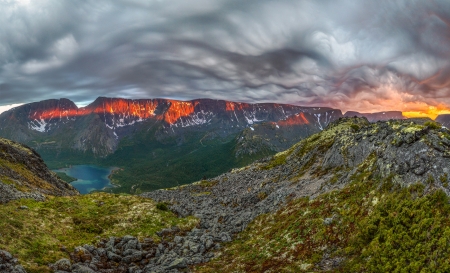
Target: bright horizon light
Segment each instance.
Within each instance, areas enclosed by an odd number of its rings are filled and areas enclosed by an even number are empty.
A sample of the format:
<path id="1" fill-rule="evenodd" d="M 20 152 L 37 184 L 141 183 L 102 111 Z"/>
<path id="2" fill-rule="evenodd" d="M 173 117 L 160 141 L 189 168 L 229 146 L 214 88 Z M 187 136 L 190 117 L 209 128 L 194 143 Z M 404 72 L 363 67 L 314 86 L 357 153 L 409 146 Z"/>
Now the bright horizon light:
<path id="1" fill-rule="evenodd" d="M 18 103 L 20 104 L 15 104 L 0 106 L 0 114 L 6 111 L 18 106 L 23 105 L 23 103 Z"/>

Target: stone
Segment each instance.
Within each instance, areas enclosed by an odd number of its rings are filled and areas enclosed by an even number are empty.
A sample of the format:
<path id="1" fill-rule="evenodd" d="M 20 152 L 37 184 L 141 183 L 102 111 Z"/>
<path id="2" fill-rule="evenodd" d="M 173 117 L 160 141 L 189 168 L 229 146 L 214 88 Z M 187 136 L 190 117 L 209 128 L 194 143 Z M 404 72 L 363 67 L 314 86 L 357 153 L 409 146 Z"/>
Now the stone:
<path id="1" fill-rule="evenodd" d="M 72 273 L 95 273 L 95 271 L 88 267 L 83 265 L 75 264 L 77 265 L 72 266 Z"/>
<path id="2" fill-rule="evenodd" d="M 167 268 L 168 270 L 173 269 L 182 269 L 187 267 L 186 260 L 185 258 L 181 258 L 174 260 Z"/>
<path id="3" fill-rule="evenodd" d="M 327 225 L 331 225 L 333 223 L 334 219 L 333 217 L 329 217 L 331 218 L 326 218 L 323 220 L 323 224 L 329 226 Z"/>
<path id="4" fill-rule="evenodd" d="M 116 262 L 120 262 L 122 259 L 122 257 L 110 251 L 108 251 L 107 254 L 108 259 L 113 261 Z"/>
<path id="5" fill-rule="evenodd" d="M 64 258 L 59 260 L 56 263 L 51 266 L 54 270 L 70 271 L 69 270 L 71 269 L 72 265 L 69 259 Z"/>

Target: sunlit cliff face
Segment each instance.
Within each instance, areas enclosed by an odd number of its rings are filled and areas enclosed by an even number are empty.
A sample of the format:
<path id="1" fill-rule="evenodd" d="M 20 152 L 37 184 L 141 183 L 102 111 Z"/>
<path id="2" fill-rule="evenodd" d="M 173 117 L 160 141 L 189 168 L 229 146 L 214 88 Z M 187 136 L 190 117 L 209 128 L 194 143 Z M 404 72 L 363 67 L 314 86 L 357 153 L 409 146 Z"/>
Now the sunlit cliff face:
<path id="1" fill-rule="evenodd" d="M 246 121 L 250 124 L 257 121 L 259 113 L 266 111 L 275 113 L 272 118 L 279 119 L 278 125 L 283 126 L 290 126 L 311 124 L 311 118 L 315 121 L 319 117 L 306 116 L 299 107 L 291 105 L 283 105 L 270 103 L 257 105 L 245 103 L 211 100 L 201 100 L 182 101 L 166 99 L 140 99 L 136 100 L 116 98 L 98 98 L 97 100 L 85 107 L 78 108 L 72 101 L 66 99 L 56 100 L 49 100 L 27 105 L 25 110 L 29 119 L 34 121 L 63 120 L 96 114 L 122 126 L 127 123 L 152 119 L 159 120 L 171 125 L 184 120 L 189 117 L 197 119 L 202 118 L 206 115 L 216 115 L 227 117 L 237 122 Z M 14 119 L 14 114 L 9 117 Z"/>
<path id="2" fill-rule="evenodd" d="M 74 105 L 70 106 L 66 106 L 56 105 L 52 107 L 47 107 L 40 109 L 35 109 L 30 112 L 29 118 L 33 120 L 35 119 L 40 120 L 46 120 L 58 118 L 69 118 L 89 115 L 93 113 L 98 114 L 103 114 L 116 115 L 124 117 L 135 118 L 144 120 L 146 119 L 153 118 L 166 121 L 167 123 L 172 124 L 182 117 L 186 117 L 194 113 L 194 109 L 198 102 L 194 101 L 187 102 L 181 101 L 169 100 L 165 101 L 161 100 L 135 100 L 137 101 L 117 98 L 112 99 L 105 99 L 91 105 L 82 108 L 78 108 Z M 168 107 L 163 115 L 156 115 L 155 112 L 160 103 L 167 103 Z"/>
<path id="3" fill-rule="evenodd" d="M 289 117 L 288 119 L 281 121 L 278 122 L 278 124 L 282 126 L 301 125 L 305 125 L 310 123 L 303 113 L 300 113 Z"/>

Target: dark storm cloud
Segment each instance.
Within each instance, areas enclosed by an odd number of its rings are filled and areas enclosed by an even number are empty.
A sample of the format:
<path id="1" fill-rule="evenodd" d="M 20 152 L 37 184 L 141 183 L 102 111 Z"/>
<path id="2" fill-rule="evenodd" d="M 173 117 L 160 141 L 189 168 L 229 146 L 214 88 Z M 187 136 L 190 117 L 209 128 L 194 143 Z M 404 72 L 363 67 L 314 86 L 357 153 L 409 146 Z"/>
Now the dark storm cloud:
<path id="1" fill-rule="evenodd" d="M 61 0 L 0 0 L 0 105 L 28 102 L 51 98 L 66 97 L 80 103 L 88 102 L 99 96 L 112 96 L 140 98 L 151 97 L 169 97 L 178 99 L 211 98 L 253 102 L 273 101 L 309 105 L 320 105 L 368 111 L 418 108 L 426 106 L 450 107 L 450 1 L 381 0 L 348 1 L 240 0 L 119 0 L 115 1 L 91 0 L 67 1 Z"/>

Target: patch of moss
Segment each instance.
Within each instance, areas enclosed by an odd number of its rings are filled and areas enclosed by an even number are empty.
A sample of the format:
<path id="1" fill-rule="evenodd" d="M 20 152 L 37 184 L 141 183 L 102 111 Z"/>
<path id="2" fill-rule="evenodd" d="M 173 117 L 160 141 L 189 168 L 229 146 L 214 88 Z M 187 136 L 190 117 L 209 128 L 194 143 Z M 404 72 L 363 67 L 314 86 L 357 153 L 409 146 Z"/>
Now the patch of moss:
<path id="1" fill-rule="evenodd" d="M 258 198 L 261 200 L 263 200 L 267 198 L 268 194 L 265 192 L 259 192 L 258 194 Z"/>
<path id="2" fill-rule="evenodd" d="M 192 194 L 192 196 L 202 196 L 209 195 L 212 193 L 208 191 L 204 191 L 206 192 L 200 192 Z"/>
<path id="3" fill-rule="evenodd" d="M 193 185 L 198 185 L 203 187 L 208 188 L 212 187 L 218 183 L 218 181 L 214 180 L 213 181 L 205 180 L 201 180 L 201 181 L 193 183 Z"/>
<path id="4" fill-rule="evenodd" d="M 431 185 L 432 184 L 436 181 L 435 180 L 434 178 L 430 173 L 427 178 L 426 183 Z"/>
<path id="5" fill-rule="evenodd" d="M 282 152 L 273 156 L 273 159 L 267 164 L 261 167 L 262 169 L 267 170 L 268 170 L 286 163 L 286 159 L 288 154 L 287 152 Z"/>
<path id="6" fill-rule="evenodd" d="M 350 127 L 354 130 L 352 131 L 356 132 L 360 130 L 360 127 L 358 125 L 354 124 L 350 125 Z"/>
<path id="7" fill-rule="evenodd" d="M 448 175 L 449 174 L 445 173 L 439 177 L 440 182 L 441 182 L 444 187 L 448 187 L 448 183 L 449 179 L 448 180 Z"/>

